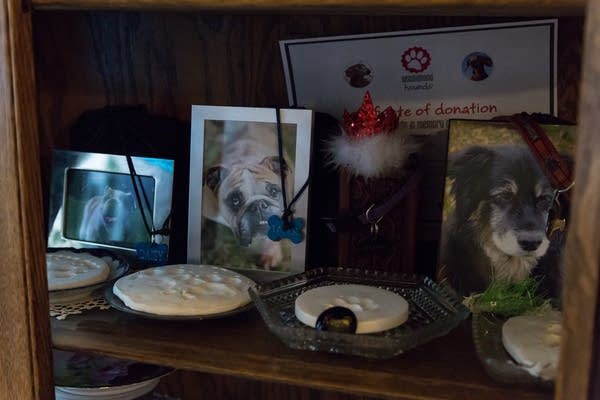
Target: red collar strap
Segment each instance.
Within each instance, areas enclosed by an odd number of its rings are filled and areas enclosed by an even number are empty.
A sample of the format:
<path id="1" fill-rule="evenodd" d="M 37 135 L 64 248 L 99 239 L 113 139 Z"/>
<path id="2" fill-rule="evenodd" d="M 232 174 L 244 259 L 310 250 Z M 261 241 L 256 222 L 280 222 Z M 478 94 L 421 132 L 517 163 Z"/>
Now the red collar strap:
<path id="1" fill-rule="evenodd" d="M 573 187 L 574 183 L 570 169 L 567 163 L 558 152 L 553 144 L 549 139 L 543 128 L 536 122 L 533 116 L 526 113 L 522 113 L 509 116 L 496 117 L 492 120 L 505 121 L 509 122 L 514 126 L 530 149 L 555 190 L 563 194 L 568 200 L 570 197 L 570 189 Z"/>

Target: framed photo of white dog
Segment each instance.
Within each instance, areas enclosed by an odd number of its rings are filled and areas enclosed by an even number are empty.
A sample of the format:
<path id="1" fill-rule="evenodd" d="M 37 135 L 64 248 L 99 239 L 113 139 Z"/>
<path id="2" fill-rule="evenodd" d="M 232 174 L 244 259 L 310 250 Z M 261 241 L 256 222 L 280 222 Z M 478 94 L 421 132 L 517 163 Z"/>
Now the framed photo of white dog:
<path id="1" fill-rule="evenodd" d="M 142 157 L 63 150 L 55 150 L 53 154 L 52 179 L 50 190 L 48 247 L 99 248 L 108 249 L 133 261 L 143 260 L 143 265 L 147 265 L 148 261 L 168 258 L 169 235 L 152 233 L 168 222 L 171 213 L 174 165 L 174 160 Z M 146 254 L 145 250 L 152 244 L 160 245 L 155 248 L 166 254 L 155 255 Z"/>
<path id="2" fill-rule="evenodd" d="M 306 226 L 309 191 L 308 184 L 312 136 L 313 114 L 311 110 L 216 106 L 192 106 L 190 165 L 187 262 L 222 266 L 229 268 L 258 271 L 272 277 L 303 271 L 306 253 Z"/>
<path id="3" fill-rule="evenodd" d="M 494 282 L 515 283 L 535 278 L 543 295 L 559 300 L 561 281 L 561 254 L 565 243 L 567 203 L 562 200 L 566 192 L 559 192 L 538 154 L 527 142 L 519 128 L 510 122 L 465 120 L 451 120 L 449 124 L 447 157 L 444 192 L 441 246 L 438 279 L 448 283 L 463 297 L 483 292 Z M 542 129 L 554 148 L 556 157 L 572 171 L 576 125 L 541 124 L 536 127 Z"/>

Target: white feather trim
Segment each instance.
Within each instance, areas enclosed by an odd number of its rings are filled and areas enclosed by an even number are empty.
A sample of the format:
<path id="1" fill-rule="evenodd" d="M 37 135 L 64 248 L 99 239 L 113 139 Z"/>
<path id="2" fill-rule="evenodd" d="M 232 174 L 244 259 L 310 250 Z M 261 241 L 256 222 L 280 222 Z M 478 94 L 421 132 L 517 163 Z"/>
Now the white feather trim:
<path id="1" fill-rule="evenodd" d="M 355 138 L 343 133 L 324 144 L 328 155 L 328 164 L 332 165 L 337 168 L 346 167 L 355 175 L 371 178 L 383 177 L 401 168 L 406 162 L 410 154 L 418 150 L 418 145 L 412 137 L 395 132 L 360 138 Z"/>

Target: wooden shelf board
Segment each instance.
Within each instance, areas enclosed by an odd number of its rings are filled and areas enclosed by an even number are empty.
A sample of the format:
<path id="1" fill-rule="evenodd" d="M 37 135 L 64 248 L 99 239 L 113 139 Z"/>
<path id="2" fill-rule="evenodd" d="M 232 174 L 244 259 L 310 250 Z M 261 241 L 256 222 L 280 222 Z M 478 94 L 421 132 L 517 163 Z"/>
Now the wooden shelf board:
<path id="1" fill-rule="evenodd" d="M 114 310 L 102 311 L 89 311 L 82 315 L 70 316 L 63 321 L 52 319 L 52 338 L 55 347 L 67 350 L 78 349 L 116 357 L 170 366 L 181 369 L 256 379 L 361 395 L 398 399 L 438 399 L 461 400 L 468 398 L 490 400 L 511 398 L 523 400 L 552 398 L 553 393 L 497 384 L 486 375 L 475 353 L 470 332 L 470 320 L 463 324 L 446 336 L 387 360 L 371 360 L 363 358 L 289 349 L 269 331 L 255 310 L 225 319 L 194 321 L 163 321 L 142 319 Z"/>
<path id="2" fill-rule="evenodd" d="M 433 15 L 517 16 L 551 16 L 584 15 L 586 0 L 432 0 L 425 2 L 421 0 L 256 0 L 228 0 L 224 1 L 202 0 L 29 0 L 35 9 L 101 9 L 144 10 L 199 10 L 221 12 L 291 12 L 349 14 L 361 13 L 374 15 L 381 14 Z"/>

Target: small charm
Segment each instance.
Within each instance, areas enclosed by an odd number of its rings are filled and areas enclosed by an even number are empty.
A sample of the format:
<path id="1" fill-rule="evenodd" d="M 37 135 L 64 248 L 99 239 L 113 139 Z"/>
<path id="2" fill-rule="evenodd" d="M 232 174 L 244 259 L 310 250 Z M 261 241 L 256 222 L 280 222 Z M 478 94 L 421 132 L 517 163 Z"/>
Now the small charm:
<path id="1" fill-rule="evenodd" d="M 566 219 L 563 214 L 563 210 L 560 203 L 558 196 L 559 192 L 556 192 L 551 209 L 549 211 L 547 225 L 547 236 L 550 240 L 557 233 L 561 233 L 565 230 L 566 226 Z"/>
<path id="2" fill-rule="evenodd" d="M 136 255 L 137 259 L 145 261 L 149 261 L 155 263 L 159 265 L 164 265 L 167 261 L 168 247 L 166 244 L 148 243 L 138 243 L 136 246 Z"/>
<path id="3" fill-rule="evenodd" d="M 268 220 L 269 230 L 267 233 L 268 238 L 274 241 L 278 241 L 284 238 L 289 239 L 292 243 L 297 244 L 303 242 L 303 234 L 302 230 L 304 226 L 304 221 L 300 218 L 295 218 L 291 219 L 290 226 L 286 229 L 283 218 L 273 214 Z"/>
<path id="4" fill-rule="evenodd" d="M 548 237 L 550 238 L 557 232 L 562 232 L 565 230 L 566 224 L 566 219 L 562 218 L 553 218 L 550 222 L 548 229 Z"/>
<path id="5" fill-rule="evenodd" d="M 357 319 L 355 314 L 350 309 L 339 306 L 326 309 L 318 316 L 315 327 L 317 330 L 347 333 L 355 333 L 357 328 Z"/>

